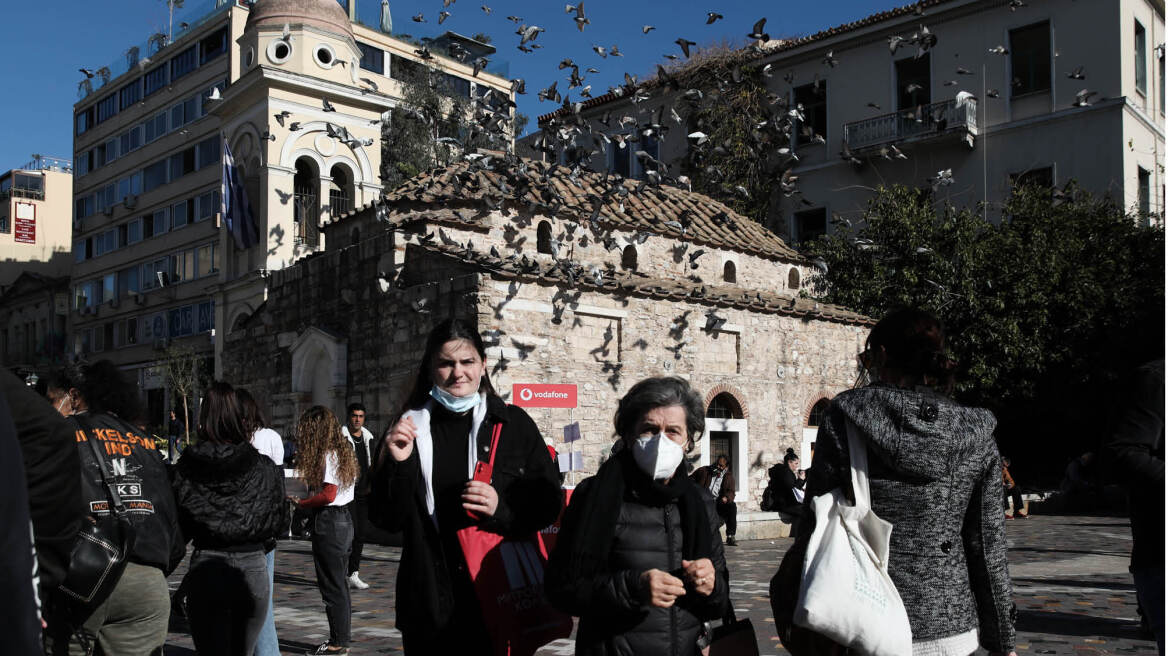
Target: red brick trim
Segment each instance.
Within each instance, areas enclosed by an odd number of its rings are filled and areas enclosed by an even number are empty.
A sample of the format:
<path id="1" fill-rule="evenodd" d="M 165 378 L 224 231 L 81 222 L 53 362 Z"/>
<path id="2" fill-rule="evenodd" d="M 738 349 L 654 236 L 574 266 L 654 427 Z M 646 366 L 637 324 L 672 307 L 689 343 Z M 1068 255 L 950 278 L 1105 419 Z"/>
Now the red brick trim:
<path id="1" fill-rule="evenodd" d="M 807 427 L 811 412 L 814 407 L 819 401 L 824 400 L 830 401 L 835 395 L 824 389 L 813 394 L 805 404 L 802 416 L 802 426 Z"/>
<path id="2" fill-rule="evenodd" d="M 742 419 L 748 419 L 750 414 L 749 409 L 744 401 L 745 395 L 738 389 L 726 384 L 719 384 L 710 390 L 705 397 L 703 404 L 703 408 L 708 408 L 714 397 L 724 392 L 730 394 L 735 400 L 742 412 Z"/>

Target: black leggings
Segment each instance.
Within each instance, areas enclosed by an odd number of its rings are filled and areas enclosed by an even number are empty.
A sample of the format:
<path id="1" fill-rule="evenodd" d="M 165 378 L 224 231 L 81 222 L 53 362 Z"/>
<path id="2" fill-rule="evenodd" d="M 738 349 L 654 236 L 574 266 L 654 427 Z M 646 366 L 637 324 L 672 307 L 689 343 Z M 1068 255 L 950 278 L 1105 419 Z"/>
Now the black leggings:
<path id="1" fill-rule="evenodd" d="M 312 552 L 318 587 L 325 606 L 330 632 L 330 645 L 349 647 L 351 639 L 351 601 L 347 578 L 348 561 L 353 537 L 353 523 L 347 508 L 338 506 L 326 506 L 316 511 L 313 518 L 312 535 Z"/>

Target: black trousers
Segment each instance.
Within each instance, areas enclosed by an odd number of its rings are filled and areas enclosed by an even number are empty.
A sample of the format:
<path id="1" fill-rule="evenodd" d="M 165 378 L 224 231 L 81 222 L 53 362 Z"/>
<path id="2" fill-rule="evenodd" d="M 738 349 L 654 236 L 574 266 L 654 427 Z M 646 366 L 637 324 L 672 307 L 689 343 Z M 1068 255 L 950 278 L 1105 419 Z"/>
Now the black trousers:
<path id="1" fill-rule="evenodd" d="M 736 520 L 737 510 L 735 502 L 723 503 L 719 499 L 716 503 L 716 511 L 726 525 L 726 533 L 727 537 L 731 537 L 735 535 L 736 531 Z"/>
<path id="2" fill-rule="evenodd" d="M 1015 514 L 1023 513 L 1024 504 L 1019 487 L 1016 484 L 1013 488 L 1007 489 L 1004 488 L 1004 493 L 1003 504 L 1008 510 L 1009 506 L 1007 499 L 1013 499 L 1013 510 Z"/>
<path id="3" fill-rule="evenodd" d="M 352 547 L 348 562 L 348 575 L 359 571 L 368 519 L 368 511 L 365 499 L 361 497 L 357 497 L 348 505 L 353 525 L 353 536 Z"/>
<path id="4" fill-rule="evenodd" d="M 330 645 L 349 647 L 351 639 L 351 601 L 347 578 L 347 566 L 353 538 L 353 523 L 347 507 L 327 506 L 316 511 L 313 518 L 312 535 L 312 552 L 318 587 L 325 606 L 330 632 Z"/>

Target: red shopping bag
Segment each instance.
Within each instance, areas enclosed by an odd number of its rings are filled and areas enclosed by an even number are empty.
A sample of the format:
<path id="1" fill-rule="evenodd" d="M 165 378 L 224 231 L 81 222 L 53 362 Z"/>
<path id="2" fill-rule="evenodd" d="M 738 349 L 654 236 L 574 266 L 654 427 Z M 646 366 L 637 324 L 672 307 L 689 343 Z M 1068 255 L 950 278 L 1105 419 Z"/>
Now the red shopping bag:
<path id="1" fill-rule="evenodd" d="M 471 526 L 458 531 L 458 537 L 480 604 L 484 621 L 492 637 L 495 656 L 531 656 L 541 646 L 557 639 L 569 637 L 572 629 L 572 618 L 554 609 L 544 596 L 543 579 L 548 555 L 537 532 L 522 538 L 508 538 Z M 489 460 L 485 468 L 488 475 L 492 470 L 502 424 L 496 424 L 493 428 Z M 480 467 L 476 472 L 476 480 L 484 468 Z"/>

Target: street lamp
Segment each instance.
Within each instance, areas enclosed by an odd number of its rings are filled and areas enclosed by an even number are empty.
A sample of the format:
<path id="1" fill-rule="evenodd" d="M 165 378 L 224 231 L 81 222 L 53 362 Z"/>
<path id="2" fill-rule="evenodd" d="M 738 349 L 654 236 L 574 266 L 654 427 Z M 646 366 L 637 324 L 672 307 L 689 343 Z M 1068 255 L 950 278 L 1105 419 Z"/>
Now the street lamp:
<path id="1" fill-rule="evenodd" d="M 25 379 L 26 385 L 30 387 L 35 387 L 40 379 L 35 372 L 31 372 Z"/>

